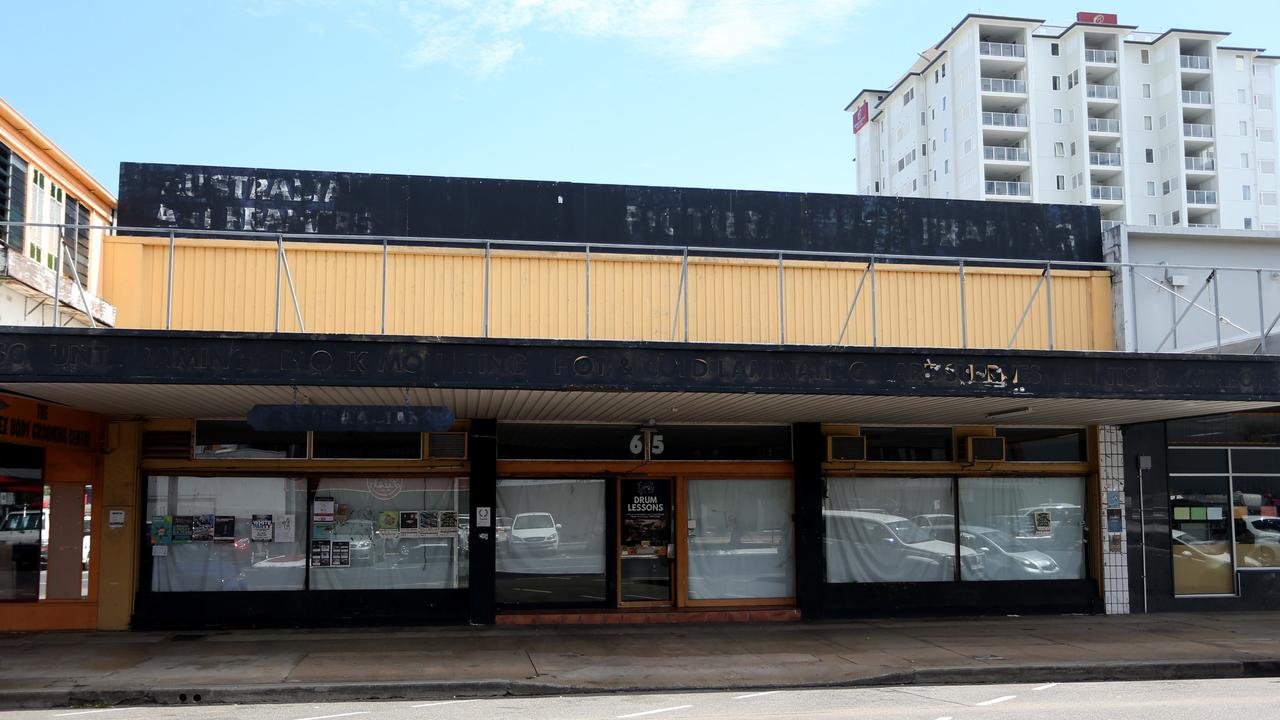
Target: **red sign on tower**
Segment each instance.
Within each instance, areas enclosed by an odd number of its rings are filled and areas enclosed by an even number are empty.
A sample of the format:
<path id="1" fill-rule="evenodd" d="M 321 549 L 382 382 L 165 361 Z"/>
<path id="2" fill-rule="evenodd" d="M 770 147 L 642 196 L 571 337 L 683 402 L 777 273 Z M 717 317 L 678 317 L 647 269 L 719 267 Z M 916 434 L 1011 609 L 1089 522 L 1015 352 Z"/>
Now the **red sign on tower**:
<path id="1" fill-rule="evenodd" d="M 853 113 L 853 131 L 856 135 L 867 123 L 869 118 L 869 103 L 865 102 Z"/>
<path id="2" fill-rule="evenodd" d="M 1077 12 L 1077 23 L 1083 23 L 1105 25 L 1114 25 L 1118 24 L 1118 19 L 1117 14 L 1085 12 Z"/>

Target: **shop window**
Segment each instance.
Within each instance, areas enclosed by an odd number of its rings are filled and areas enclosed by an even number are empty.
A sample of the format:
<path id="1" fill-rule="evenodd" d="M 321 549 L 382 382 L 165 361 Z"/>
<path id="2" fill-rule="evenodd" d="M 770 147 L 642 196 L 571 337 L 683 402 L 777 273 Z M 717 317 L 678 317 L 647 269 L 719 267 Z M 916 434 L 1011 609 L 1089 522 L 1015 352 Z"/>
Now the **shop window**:
<path id="1" fill-rule="evenodd" d="M 380 432 L 376 433 L 350 432 L 317 432 L 312 433 L 312 457 L 316 459 L 394 459 L 415 460 L 422 458 L 422 433 L 412 432 Z"/>
<path id="2" fill-rule="evenodd" d="M 88 573 L 91 547 L 92 486 L 73 482 L 45 483 L 43 477 L 44 451 L 39 448 L 0 443 L 0 601 L 78 600 L 89 597 Z"/>
<path id="3" fill-rule="evenodd" d="M 1169 421 L 1166 426 L 1169 443 L 1176 445 L 1220 445 L 1235 442 L 1280 445 L 1280 413 L 1240 413 L 1236 414 L 1210 416 Z"/>
<path id="4" fill-rule="evenodd" d="M 915 462 L 943 462 L 952 460 L 953 447 L 951 428 L 913 427 L 863 427 L 860 432 L 867 438 L 867 460 L 872 461 Z"/>
<path id="5" fill-rule="evenodd" d="M 750 461 L 787 460 L 791 459 L 790 428 L 786 426 L 745 426 L 659 426 L 654 429 L 655 439 L 660 436 L 662 453 L 655 452 L 659 447 L 651 441 L 651 459 L 682 460 L 717 460 Z"/>
<path id="6" fill-rule="evenodd" d="M 939 542 L 933 535 L 932 527 L 954 526 L 953 480 L 949 478 L 832 478 L 827 481 L 827 498 L 823 513 L 825 528 L 826 581 L 830 583 L 866 582 L 936 582 L 955 580 L 956 553 L 954 543 Z M 982 561 L 973 550 L 963 549 L 961 561 L 968 566 Z"/>
<path id="7" fill-rule="evenodd" d="M 1170 544 L 1175 596 L 1229 594 L 1234 592 L 1234 572 L 1231 552 L 1231 535 L 1232 531 L 1229 488 L 1229 476 L 1176 476 L 1170 475 L 1169 482 L 1171 540 Z"/>
<path id="8" fill-rule="evenodd" d="M 1168 457 L 1168 472 L 1178 474 L 1202 474 L 1227 473 L 1229 469 L 1228 462 L 1228 450 L 1219 448 L 1171 448 Z"/>
<path id="9" fill-rule="evenodd" d="M 326 478 L 319 480 L 312 501 L 309 555 L 310 575 L 309 587 L 314 590 L 423 589 L 454 589 L 468 586 L 469 484 L 467 478 Z"/>
<path id="10" fill-rule="evenodd" d="M 1087 444 L 1085 429 L 1059 428 L 997 428 L 996 434 L 1006 440 L 1006 460 L 1016 462 L 1087 462 Z"/>
<path id="11" fill-rule="evenodd" d="M 306 480 L 276 477 L 218 477 L 152 476 L 148 478 L 147 510 L 151 563 L 151 591 L 156 592 L 278 591 L 304 589 L 306 580 Z"/>
<path id="12" fill-rule="evenodd" d="M 640 425 L 567 425 L 524 423 L 501 423 L 498 427 L 498 457 L 504 459 L 630 460 L 644 457 L 644 448 Z"/>
<path id="13" fill-rule="evenodd" d="M 1280 475 L 1264 476 L 1250 476 L 1232 475 L 1232 502 L 1235 560 L 1237 569 L 1280 568 L 1280 519 L 1277 515 L 1280 508 Z M 1239 471 L 1235 466 L 1235 456 L 1242 451 L 1233 450 L 1233 470 Z M 1265 451 L 1274 458 L 1278 451 Z"/>
<path id="14" fill-rule="evenodd" d="M 794 595 L 792 504 L 791 480 L 752 479 L 748 480 L 689 480 L 688 485 L 688 598 L 699 599 L 787 598 Z"/>
<path id="15" fill-rule="evenodd" d="M 253 429 L 247 422 L 235 420 L 196 420 L 195 425 L 194 458 L 199 459 L 271 459 L 306 458 L 307 438 L 305 432 L 263 432 Z"/>
<path id="16" fill-rule="evenodd" d="M 1046 580 L 1079 579 L 1085 577 L 1084 519 L 1085 481 L 1078 477 L 989 477 L 959 479 L 960 546 L 979 554 L 981 563 L 961 563 L 961 580 Z M 954 541 L 954 528 L 937 534 L 938 539 Z"/>
<path id="17" fill-rule="evenodd" d="M 605 513 L 606 481 L 602 479 L 498 479 L 495 530 L 497 545 L 496 570 L 496 598 L 499 603 L 510 605 L 570 604 L 579 606 L 606 602 L 608 593 L 605 566 Z"/>

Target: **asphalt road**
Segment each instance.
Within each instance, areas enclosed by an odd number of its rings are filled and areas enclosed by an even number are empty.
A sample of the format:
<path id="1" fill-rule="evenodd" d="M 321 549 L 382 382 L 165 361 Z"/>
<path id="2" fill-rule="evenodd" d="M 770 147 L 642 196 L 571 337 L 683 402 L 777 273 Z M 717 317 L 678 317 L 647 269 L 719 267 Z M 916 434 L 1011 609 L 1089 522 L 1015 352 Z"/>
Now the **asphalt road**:
<path id="1" fill-rule="evenodd" d="M 751 718 L 830 718 L 926 720 L 1211 720 L 1274 717 L 1280 692 L 1280 679 L 1259 679 L 998 685 L 914 686 L 882 688 L 671 694 L 614 694 L 610 695 L 340 703 L 123 707 L 0 712 L 0 720 L 63 718 L 131 720 L 250 718 L 254 720 L 423 720 L 468 720 L 485 717 L 510 717 L 525 720 L 591 720 Z"/>

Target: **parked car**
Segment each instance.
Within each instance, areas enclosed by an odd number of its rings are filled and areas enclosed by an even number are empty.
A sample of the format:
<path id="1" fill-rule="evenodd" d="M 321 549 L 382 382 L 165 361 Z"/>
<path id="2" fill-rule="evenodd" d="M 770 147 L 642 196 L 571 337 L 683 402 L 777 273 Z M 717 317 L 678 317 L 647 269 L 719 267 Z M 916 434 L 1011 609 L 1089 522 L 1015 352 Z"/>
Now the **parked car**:
<path id="1" fill-rule="evenodd" d="M 556 552 L 559 548 L 559 531 L 561 527 L 550 513 L 544 512 L 519 513 L 512 519 L 507 542 L 509 549 L 514 552 Z"/>
<path id="2" fill-rule="evenodd" d="M 863 582 L 947 580 L 953 579 L 956 553 L 956 543 L 935 539 L 932 534 L 905 517 L 861 510 L 826 510 L 824 514 L 827 530 L 826 541 L 839 558 L 843 550 L 849 572 L 843 573 L 837 568 L 828 576 L 832 582 Z M 967 577 L 983 577 L 984 556 L 971 548 L 960 546 L 960 559 Z"/>
<path id="3" fill-rule="evenodd" d="M 1028 543 L 1000 530 L 983 526 L 962 525 L 960 533 L 961 545 L 983 554 L 985 580 L 996 580 L 1051 579 L 1059 574 L 1061 569 L 1056 560 L 1047 554 L 1036 549 Z M 938 527 L 935 535 L 938 539 L 952 541 L 955 537 L 954 528 Z"/>

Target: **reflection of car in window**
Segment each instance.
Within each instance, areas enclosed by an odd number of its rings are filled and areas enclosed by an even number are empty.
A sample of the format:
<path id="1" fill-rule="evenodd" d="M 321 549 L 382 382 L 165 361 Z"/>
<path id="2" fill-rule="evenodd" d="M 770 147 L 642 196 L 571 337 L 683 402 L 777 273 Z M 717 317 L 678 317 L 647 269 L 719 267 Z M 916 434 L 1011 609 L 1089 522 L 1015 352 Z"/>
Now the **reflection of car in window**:
<path id="1" fill-rule="evenodd" d="M 853 577 L 834 581 L 872 581 L 949 580 L 953 577 L 956 549 L 955 543 L 936 539 L 931 531 L 925 530 L 907 518 L 888 514 L 858 510 L 825 510 L 824 515 L 827 526 L 827 543 L 837 546 L 852 548 Z M 958 551 L 967 577 L 983 577 L 983 555 L 970 548 L 961 546 Z"/>
<path id="2" fill-rule="evenodd" d="M 559 547 L 559 530 L 562 526 L 557 524 L 550 513 L 542 512 L 518 513 L 513 519 L 508 533 L 507 544 L 511 551 L 533 551 L 556 552 Z"/>
<path id="3" fill-rule="evenodd" d="M 961 544 L 982 554 L 984 558 L 985 579 L 990 580 L 1046 579 L 1056 576 L 1061 568 L 1053 557 L 1038 550 L 1025 540 L 1019 539 L 1001 530 L 987 527 L 964 525 L 961 529 Z M 954 529 L 938 528 L 935 535 L 940 539 L 952 540 L 955 536 Z"/>
<path id="4" fill-rule="evenodd" d="M 1255 562 L 1268 567 L 1274 567 L 1280 559 L 1280 518 L 1265 516 L 1244 516 L 1235 519 L 1235 540 L 1238 545 L 1254 545 L 1253 553 L 1256 557 Z"/>
<path id="5" fill-rule="evenodd" d="M 1171 530 L 1173 556 L 1212 568 L 1218 568 L 1231 563 L 1230 555 L 1226 552 L 1221 552 L 1223 547 L 1222 543 L 1202 539 L 1181 530 Z"/>
<path id="6" fill-rule="evenodd" d="M 332 536 L 333 540 L 349 542 L 351 559 L 352 563 L 372 560 L 373 553 L 374 523 L 370 520 L 350 519 L 344 522 L 335 525 Z"/>

